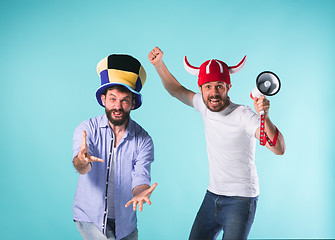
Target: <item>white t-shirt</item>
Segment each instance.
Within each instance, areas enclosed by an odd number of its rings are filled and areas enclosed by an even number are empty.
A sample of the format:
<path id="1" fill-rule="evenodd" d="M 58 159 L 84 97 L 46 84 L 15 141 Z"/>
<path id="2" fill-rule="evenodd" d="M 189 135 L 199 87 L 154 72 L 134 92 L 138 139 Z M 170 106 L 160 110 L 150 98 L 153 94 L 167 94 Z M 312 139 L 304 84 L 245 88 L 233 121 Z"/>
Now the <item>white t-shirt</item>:
<path id="1" fill-rule="evenodd" d="M 260 124 L 260 119 L 258 115 L 252 111 L 250 107 L 236 104 L 231 101 L 226 109 L 220 112 L 213 112 L 209 110 L 203 101 L 202 96 L 199 92 L 193 99 L 194 108 L 201 113 L 203 118 L 205 131 L 209 164 L 209 183 L 208 190 L 219 195 L 250 197 L 255 197 L 259 195 L 259 189 L 257 172 L 255 164 L 255 150 L 256 142 L 255 133 Z"/>

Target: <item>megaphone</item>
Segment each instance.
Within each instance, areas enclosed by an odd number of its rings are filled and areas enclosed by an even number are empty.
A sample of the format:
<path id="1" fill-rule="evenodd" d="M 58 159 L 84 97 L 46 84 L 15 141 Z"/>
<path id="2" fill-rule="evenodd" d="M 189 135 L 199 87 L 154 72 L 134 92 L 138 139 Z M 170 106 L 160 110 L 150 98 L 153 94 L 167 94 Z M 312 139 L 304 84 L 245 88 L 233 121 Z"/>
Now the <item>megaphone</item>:
<path id="1" fill-rule="evenodd" d="M 257 76 L 256 81 L 256 86 L 252 91 L 250 95 L 252 99 L 257 98 L 258 98 L 263 95 L 270 96 L 272 96 L 278 93 L 280 89 L 281 85 L 280 81 L 278 76 L 272 72 L 268 71 L 264 71 Z M 267 141 L 271 146 L 275 146 L 277 141 L 278 135 L 278 130 L 276 127 L 276 133 L 272 142 L 268 137 L 266 133 L 264 124 L 265 122 L 265 113 L 263 109 L 262 111 L 260 111 L 261 118 L 260 129 L 260 144 L 264 146 Z"/>
<path id="2" fill-rule="evenodd" d="M 279 78 L 276 74 L 270 71 L 264 71 L 257 76 L 256 81 L 256 87 L 252 90 L 251 95 L 252 98 L 259 97 L 263 95 L 270 96 L 277 94 L 279 92 L 281 85 Z"/>

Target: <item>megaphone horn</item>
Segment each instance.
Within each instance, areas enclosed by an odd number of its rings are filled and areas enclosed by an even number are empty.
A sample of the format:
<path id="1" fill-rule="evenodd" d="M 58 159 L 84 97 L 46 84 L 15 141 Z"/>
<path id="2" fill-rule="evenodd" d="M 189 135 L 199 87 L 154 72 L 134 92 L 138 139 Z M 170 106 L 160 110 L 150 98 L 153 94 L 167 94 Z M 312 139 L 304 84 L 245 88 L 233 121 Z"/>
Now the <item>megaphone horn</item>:
<path id="1" fill-rule="evenodd" d="M 279 78 L 275 73 L 268 71 L 264 71 L 257 76 L 256 81 L 256 87 L 252 90 L 251 94 L 251 98 L 260 97 L 261 95 L 272 96 L 278 93 L 280 89 L 281 85 Z"/>

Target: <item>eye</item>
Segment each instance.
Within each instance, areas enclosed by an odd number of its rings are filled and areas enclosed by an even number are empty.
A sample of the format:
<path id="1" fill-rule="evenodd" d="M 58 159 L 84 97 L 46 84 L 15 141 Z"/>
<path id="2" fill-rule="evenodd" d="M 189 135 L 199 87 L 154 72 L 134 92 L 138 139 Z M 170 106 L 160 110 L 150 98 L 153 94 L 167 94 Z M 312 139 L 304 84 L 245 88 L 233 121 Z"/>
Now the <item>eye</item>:
<path id="1" fill-rule="evenodd" d="M 130 104 L 130 100 L 128 99 L 124 99 L 123 98 L 122 103 L 129 104 Z"/>

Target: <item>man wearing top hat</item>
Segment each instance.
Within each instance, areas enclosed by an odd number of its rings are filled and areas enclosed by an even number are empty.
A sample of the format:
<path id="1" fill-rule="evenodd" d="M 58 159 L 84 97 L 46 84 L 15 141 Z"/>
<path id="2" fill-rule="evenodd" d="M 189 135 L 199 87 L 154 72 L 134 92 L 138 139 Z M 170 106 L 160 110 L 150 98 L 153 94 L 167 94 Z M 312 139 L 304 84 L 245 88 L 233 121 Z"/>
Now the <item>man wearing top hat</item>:
<path id="1" fill-rule="evenodd" d="M 255 153 L 256 139 L 261 139 L 262 135 L 267 135 L 266 147 L 276 154 L 282 155 L 285 151 L 285 144 L 283 136 L 271 121 L 268 114 L 270 103 L 264 96 L 254 99 L 254 105 L 258 115 L 246 106 L 236 104 L 227 96 L 231 87 L 230 74 L 238 72 L 244 65 L 246 57 L 237 65 L 231 67 L 219 60 L 214 59 L 206 61 L 199 67 L 190 66 L 185 56 L 184 65 L 187 71 L 198 76 L 198 85 L 201 93 L 196 93 L 183 87 L 171 74 L 162 60 L 164 54 L 157 46 L 148 54 L 148 58 L 158 72 L 164 86 L 169 93 L 185 104 L 192 107 L 199 111 L 203 118 L 206 138 L 209 167 L 209 185 L 204 199 L 193 224 L 189 239 L 194 240 L 216 239 L 217 235 L 223 230 L 223 239 L 247 239 L 252 224 L 254 219 L 259 190 L 257 173 L 255 163 Z M 264 111 L 265 122 L 260 125 L 259 113 Z"/>
<path id="2" fill-rule="evenodd" d="M 140 108 L 142 101 L 140 91 L 146 80 L 146 72 L 138 60 L 131 56 L 127 55 L 113 54 L 100 61 L 97 66 L 97 72 L 101 79 L 101 85 L 96 92 L 96 98 L 99 104 L 105 108 L 105 114 L 83 121 L 75 130 L 73 137 L 73 163 L 79 174 L 78 184 L 73 205 L 73 218 L 84 240 L 117 239 L 133 240 L 138 238 L 136 211 L 138 203 L 141 212 L 145 202 L 151 204 L 149 197 L 157 184 L 151 185 L 150 166 L 154 159 L 154 148 L 152 139 L 147 132 L 130 117 L 130 111 Z"/>

